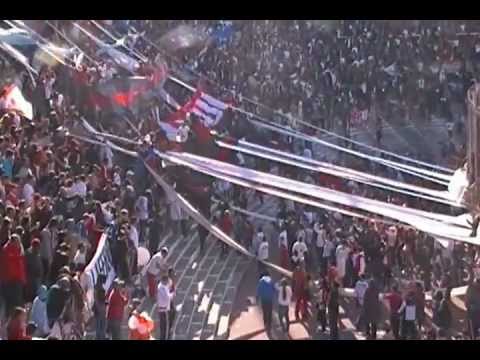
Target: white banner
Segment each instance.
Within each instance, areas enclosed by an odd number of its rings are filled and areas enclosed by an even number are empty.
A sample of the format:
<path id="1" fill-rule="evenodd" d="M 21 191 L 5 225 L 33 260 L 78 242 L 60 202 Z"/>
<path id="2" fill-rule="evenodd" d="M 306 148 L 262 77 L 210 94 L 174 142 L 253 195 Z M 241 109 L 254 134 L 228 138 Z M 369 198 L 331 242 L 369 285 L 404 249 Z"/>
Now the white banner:
<path id="1" fill-rule="evenodd" d="M 86 295 L 88 309 L 91 311 L 94 303 L 94 291 L 97 280 L 100 274 L 104 275 L 106 279 L 104 286 L 105 290 L 108 290 L 111 286 L 116 275 L 113 265 L 111 250 L 109 245 L 110 239 L 109 239 L 113 234 L 114 228 L 109 228 L 101 237 L 96 251 L 94 256 L 83 272 L 81 279 L 81 283 Z"/>

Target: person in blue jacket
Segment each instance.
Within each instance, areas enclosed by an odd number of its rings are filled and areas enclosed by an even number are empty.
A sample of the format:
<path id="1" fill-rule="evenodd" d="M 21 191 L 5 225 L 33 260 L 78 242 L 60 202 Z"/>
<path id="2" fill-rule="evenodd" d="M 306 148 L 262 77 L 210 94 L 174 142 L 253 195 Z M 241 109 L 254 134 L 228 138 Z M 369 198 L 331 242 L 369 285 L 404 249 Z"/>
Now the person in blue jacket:
<path id="1" fill-rule="evenodd" d="M 260 278 L 257 288 L 257 298 L 260 301 L 262 309 L 264 325 L 268 336 L 272 335 L 271 334 L 272 318 L 273 304 L 275 293 L 275 288 L 274 283 L 268 272 L 264 272 Z"/>

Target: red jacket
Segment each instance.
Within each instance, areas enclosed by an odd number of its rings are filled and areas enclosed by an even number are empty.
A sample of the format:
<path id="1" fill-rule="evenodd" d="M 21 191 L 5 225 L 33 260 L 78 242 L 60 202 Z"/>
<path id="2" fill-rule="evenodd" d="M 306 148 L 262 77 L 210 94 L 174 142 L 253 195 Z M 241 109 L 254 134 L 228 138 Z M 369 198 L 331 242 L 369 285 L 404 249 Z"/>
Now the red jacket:
<path id="1" fill-rule="evenodd" d="M 25 259 L 20 245 L 9 241 L 3 247 L 1 253 L 1 277 L 3 281 L 8 282 L 21 282 L 22 284 L 26 284 L 26 280 Z"/>
<path id="2" fill-rule="evenodd" d="M 122 320 L 124 315 L 125 306 L 127 305 L 128 301 L 127 297 L 123 296 L 119 290 L 114 289 L 111 293 L 108 299 L 108 303 L 107 318 L 109 320 Z"/>
<path id="3" fill-rule="evenodd" d="M 32 340 L 32 338 L 31 337 L 26 335 L 26 328 L 21 326 L 18 320 L 12 320 L 8 323 L 7 328 L 7 340 Z"/>
<path id="4" fill-rule="evenodd" d="M 230 216 L 228 215 L 223 215 L 222 219 L 221 220 L 220 227 L 223 232 L 230 236 L 232 232 L 233 228 L 233 223 Z"/>

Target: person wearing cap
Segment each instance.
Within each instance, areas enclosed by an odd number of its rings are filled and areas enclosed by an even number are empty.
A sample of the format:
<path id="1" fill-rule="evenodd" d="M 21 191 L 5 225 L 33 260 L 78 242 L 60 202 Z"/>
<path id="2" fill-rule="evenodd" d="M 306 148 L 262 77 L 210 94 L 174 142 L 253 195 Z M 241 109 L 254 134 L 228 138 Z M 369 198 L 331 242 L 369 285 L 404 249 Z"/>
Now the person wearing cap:
<path id="1" fill-rule="evenodd" d="M 31 247 L 27 250 L 25 255 L 26 269 L 27 280 L 26 293 L 26 298 L 27 302 L 32 302 L 37 293 L 40 285 L 41 285 L 44 275 L 44 270 L 45 272 L 40 254 L 40 241 L 38 238 L 34 238 L 31 243 Z"/>
<path id="2" fill-rule="evenodd" d="M 121 326 L 125 312 L 125 308 L 128 303 L 128 299 L 125 287 L 125 282 L 117 278 L 114 281 L 113 285 L 113 289 L 108 297 L 107 314 L 108 330 L 113 340 L 121 340 Z"/>
<path id="3" fill-rule="evenodd" d="M 45 337 L 50 333 L 50 329 L 48 321 L 47 310 L 47 287 L 44 285 L 40 285 L 38 289 L 37 295 L 33 301 L 32 308 L 30 314 L 30 321 L 34 322 L 37 327 L 37 333 L 39 337 Z"/>
<path id="4" fill-rule="evenodd" d="M 169 252 L 167 247 L 162 247 L 162 249 L 153 256 L 146 267 L 146 272 L 149 292 L 149 296 L 153 299 L 156 295 L 157 291 L 157 279 L 168 271 L 168 267 L 167 258 Z"/>

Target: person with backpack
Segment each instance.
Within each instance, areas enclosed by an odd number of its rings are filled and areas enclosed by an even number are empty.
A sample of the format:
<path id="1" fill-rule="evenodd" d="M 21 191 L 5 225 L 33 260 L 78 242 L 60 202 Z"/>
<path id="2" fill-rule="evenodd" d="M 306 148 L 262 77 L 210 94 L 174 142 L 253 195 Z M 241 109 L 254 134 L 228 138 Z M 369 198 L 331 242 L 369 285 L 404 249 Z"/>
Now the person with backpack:
<path id="1" fill-rule="evenodd" d="M 401 340 L 412 339 L 416 339 L 417 335 L 417 330 L 416 317 L 417 313 L 415 300 L 415 296 L 414 292 L 410 291 L 397 312 L 401 315 L 402 322 L 401 325 Z"/>
<path id="2" fill-rule="evenodd" d="M 290 325 L 289 314 L 289 308 L 292 301 L 292 289 L 288 282 L 287 278 L 283 278 L 278 286 L 278 283 L 276 286 L 278 294 L 278 313 L 279 321 L 283 331 L 288 334 Z"/>

